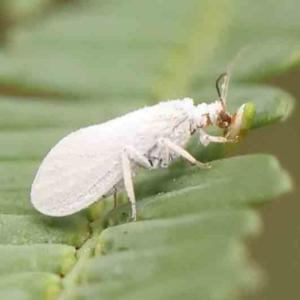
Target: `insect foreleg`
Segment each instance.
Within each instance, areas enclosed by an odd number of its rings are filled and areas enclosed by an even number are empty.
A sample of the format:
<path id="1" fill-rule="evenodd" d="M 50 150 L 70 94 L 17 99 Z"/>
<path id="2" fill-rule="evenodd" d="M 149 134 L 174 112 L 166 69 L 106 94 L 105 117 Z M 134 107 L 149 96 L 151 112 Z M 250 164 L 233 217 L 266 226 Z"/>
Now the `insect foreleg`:
<path id="1" fill-rule="evenodd" d="M 160 139 L 159 142 L 162 146 L 166 147 L 170 150 L 174 152 L 178 155 L 179 155 L 188 161 L 192 164 L 202 168 L 210 168 L 210 165 L 206 163 L 202 163 L 196 160 L 191 154 L 181 147 L 177 145 L 171 141 L 163 138 L 164 139 Z"/>
<path id="2" fill-rule="evenodd" d="M 134 190 L 132 178 L 132 173 L 130 161 L 132 161 L 139 165 L 144 167 L 150 169 L 152 168 L 151 164 L 148 159 L 133 148 L 132 147 L 128 147 L 123 150 L 122 155 L 122 166 L 124 182 L 125 189 L 127 193 L 129 200 L 131 204 L 132 215 L 131 216 L 132 220 L 136 221 L 137 212 L 136 211 L 136 203 Z"/>
<path id="3" fill-rule="evenodd" d="M 210 145 L 208 144 L 212 142 L 219 143 L 236 142 L 236 139 L 230 139 L 226 137 L 218 136 L 213 136 L 206 134 L 206 132 L 202 129 L 200 127 L 199 131 L 200 137 L 200 142 L 205 146 Z"/>

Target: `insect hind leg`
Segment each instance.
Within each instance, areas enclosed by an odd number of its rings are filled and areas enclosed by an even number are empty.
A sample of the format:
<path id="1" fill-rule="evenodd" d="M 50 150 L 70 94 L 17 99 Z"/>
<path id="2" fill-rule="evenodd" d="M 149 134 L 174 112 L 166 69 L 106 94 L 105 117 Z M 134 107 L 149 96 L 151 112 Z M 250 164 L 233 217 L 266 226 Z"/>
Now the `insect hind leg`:
<path id="1" fill-rule="evenodd" d="M 131 204 L 131 209 L 132 213 L 131 217 L 133 221 L 136 221 L 137 216 L 136 203 L 135 195 L 134 190 L 132 178 L 132 174 L 131 161 L 135 162 L 137 165 L 150 169 L 152 168 L 151 164 L 148 159 L 133 148 L 131 147 L 127 147 L 129 148 L 125 148 L 122 152 L 122 167 L 124 183 L 125 189 L 127 193 L 129 200 Z"/>

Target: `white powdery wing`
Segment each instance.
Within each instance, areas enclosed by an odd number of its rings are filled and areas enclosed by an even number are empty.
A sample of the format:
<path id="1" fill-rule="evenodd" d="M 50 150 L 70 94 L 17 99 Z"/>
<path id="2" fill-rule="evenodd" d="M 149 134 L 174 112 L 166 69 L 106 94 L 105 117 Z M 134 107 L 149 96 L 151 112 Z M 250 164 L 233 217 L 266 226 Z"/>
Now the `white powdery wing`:
<path id="1" fill-rule="evenodd" d="M 193 103 L 191 99 L 164 102 L 154 106 L 141 109 L 99 125 L 96 125 L 81 129 L 63 138 L 57 145 L 52 148 L 42 163 L 33 182 L 31 192 L 31 201 L 35 208 L 46 215 L 55 216 L 62 216 L 69 215 L 89 206 L 107 193 L 123 179 L 121 160 L 121 153 L 126 146 L 132 146 L 143 155 L 147 155 L 148 151 L 154 147 L 160 137 L 168 137 L 176 126 L 188 118 Z"/>
<path id="2" fill-rule="evenodd" d="M 54 147 L 51 150 L 42 163 L 33 182 L 31 192 L 31 200 L 36 209 L 47 215 L 56 216 L 62 216 L 71 214 L 80 210 L 88 206 L 100 198 L 118 182 L 122 179 L 120 152 L 118 141 L 112 137 L 107 136 L 101 132 L 101 125 L 82 129 L 69 135 L 63 139 Z"/>

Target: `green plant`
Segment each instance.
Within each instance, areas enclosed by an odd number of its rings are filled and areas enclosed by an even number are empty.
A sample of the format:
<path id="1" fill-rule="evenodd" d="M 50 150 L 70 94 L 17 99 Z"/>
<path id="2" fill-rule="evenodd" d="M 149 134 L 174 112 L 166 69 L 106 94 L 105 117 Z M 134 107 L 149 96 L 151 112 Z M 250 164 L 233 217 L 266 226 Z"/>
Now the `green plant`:
<path id="1" fill-rule="evenodd" d="M 108 214 L 111 204 L 109 199 L 95 205 L 88 210 L 66 218 L 51 218 L 40 215 L 31 207 L 29 197 L 30 187 L 35 171 L 49 148 L 60 138 L 76 128 L 104 121 L 133 109 L 165 99 L 192 96 L 197 102 L 214 100 L 214 80 L 219 73 L 225 70 L 237 52 L 247 44 L 248 49 L 235 65 L 228 99 L 230 111 L 249 101 L 255 103 L 256 111 L 252 127 L 256 128 L 287 119 L 293 108 L 293 99 L 286 93 L 276 88 L 256 83 L 271 75 L 277 74 L 299 62 L 298 16 L 295 12 L 300 4 L 291 0 L 281 8 L 265 1 L 256 6 L 250 1 L 173 1 L 109 1 L 89 0 L 75 5 L 63 6 L 43 20 L 39 19 L 26 26 L 17 23 L 7 32 L 8 40 L 0 52 L 0 80 L 3 92 L 11 94 L 0 98 L 0 260 L 0 298 L 33 299 L 160 299 L 182 299 L 185 295 L 192 299 L 225 299 L 243 288 L 254 289 L 260 282 L 259 272 L 248 262 L 243 243 L 244 237 L 258 232 L 260 227 L 259 217 L 252 207 L 256 204 L 262 204 L 291 190 L 291 180 L 275 158 L 269 155 L 249 155 L 220 160 L 228 150 L 222 146 L 212 145 L 205 149 L 194 141 L 188 146 L 200 161 L 214 160 L 212 170 L 208 171 L 191 167 L 179 161 L 166 170 L 142 173 L 135 181 L 141 222 L 111 226 L 125 222 L 130 208 L 126 203 Z M 266 19 L 266 11 L 272 11 L 272 18 Z"/>

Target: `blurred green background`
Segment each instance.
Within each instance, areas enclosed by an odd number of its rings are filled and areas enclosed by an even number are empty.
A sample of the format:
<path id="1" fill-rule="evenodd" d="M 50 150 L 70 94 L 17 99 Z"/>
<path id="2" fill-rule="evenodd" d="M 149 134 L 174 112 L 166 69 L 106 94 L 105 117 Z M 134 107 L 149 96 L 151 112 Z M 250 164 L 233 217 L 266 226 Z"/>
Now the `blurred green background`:
<path id="1" fill-rule="evenodd" d="M 244 298 L 262 300 L 299 299 L 300 295 L 299 281 L 300 275 L 300 225 L 299 221 L 300 215 L 299 193 L 300 167 L 298 157 L 300 150 L 300 124 L 299 111 L 297 108 L 292 117 L 285 123 L 281 123 L 257 130 L 252 131 L 239 148 L 237 153 L 269 153 L 277 156 L 284 168 L 291 173 L 295 183 L 295 192 L 260 209 L 264 225 L 264 231 L 257 239 L 249 241 L 250 248 L 249 253 L 266 271 L 268 278 L 268 282 L 266 286 L 255 294 Z M 66 6 L 71 6 L 79 1 L 64 0 L 6 1 L 2 0 L 0 4 L 0 41 L 3 47 L 10 47 L 11 41 L 11 32 L 17 29 L 35 26 L 47 19 L 48 15 L 57 13 Z M 300 28 L 300 22 L 296 22 L 299 17 L 300 11 L 295 12 L 294 2 L 264 1 L 257 2 L 251 1 L 247 4 L 257 6 L 255 10 L 260 11 L 261 5 L 270 5 L 269 15 L 266 15 L 266 19 L 275 17 L 279 23 L 281 19 L 280 8 L 276 9 L 276 16 L 272 15 L 271 6 L 282 5 L 282 24 L 289 33 L 299 40 Z M 298 99 L 300 99 L 300 71 L 294 64 L 294 69 L 281 75 L 266 79 L 262 76 L 265 82 L 282 88 L 294 95 Z M 31 85 L 29 89 L 21 85 L 17 87 L 3 81 L 0 91 L 3 95 L 34 95 L 35 92 Z M 218 59 L 215 60 L 214 69 L 210 71 L 213 78 L 219 69 L 223 68 L 218 66 Z M 46 98 L 52 94 L 48 89 L 42 91 L 37 94 Z M 219 0 L 214 8 L 213 2 L 211 9 L 222 10 Z M 289 16 L 287 12 L 291 12 L 291 32 L 289 32 Z M 103 5 L 111 5 L 114 1 L 103 1 Z M 250 15 L 249 18 L 255 21 L 256 15 Z M 236 53 L 240 46 L 236 46 L 232 53 Z M 273 28 L 268 28 L 271 36 Z M 156 94 L 160 94 L 158 86 Z M 247 42 L 247 37 L 241 43 Z M 246 59 L 237 64 L 243 64 Z M 209 47 L 204 51 L 210 51 Z M 228 64 L 229 58 L 233 55 L 228 55 Z M 155 15 L 152 20 L 155 22 Z M 213 82 L 209 77 L 208 81 Z M 209 40 L 202 43 L 211 42 Z M 67 97 L 72 98 L 72 95 Z"/>

